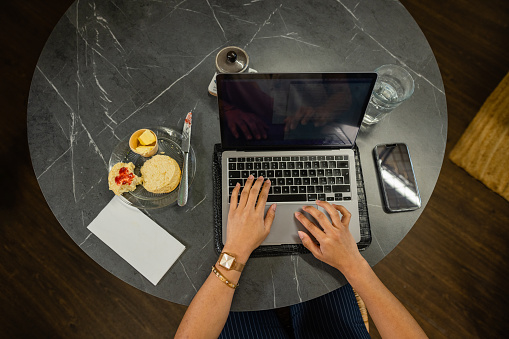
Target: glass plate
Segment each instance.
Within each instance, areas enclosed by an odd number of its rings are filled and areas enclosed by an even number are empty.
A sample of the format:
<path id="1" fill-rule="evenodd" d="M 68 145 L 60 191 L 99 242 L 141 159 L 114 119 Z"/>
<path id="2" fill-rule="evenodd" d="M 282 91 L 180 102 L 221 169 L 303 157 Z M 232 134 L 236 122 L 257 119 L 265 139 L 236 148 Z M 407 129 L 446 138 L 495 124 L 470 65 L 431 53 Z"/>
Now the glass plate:
<path id="1" fill-rule="evenodd" d="M 131 192 L 127 192 L 120 196 L 121 200 L 128 205 L 142 209 L 154 209 L 164 207 L 176 202 L 178 196 L 179 186 L 169 193 L 158 194 L 149 192 L 142 185 L 138 185 L 136 189 Z M 181 134 L 172 129 L 164 127 L 148 127 L 156 134 L 158 141 L 158 150 L 157 154 L 167 155 L 176 160 L 182 172 L 184 156 L 181 147 L 182 138 Z M 144 163 L 152 157 L 146 158 L 132 151 L 129 146 L 129 140 L 130 136 L 128 136 L 115 147 L 109 161 L 109 171 L 117 162 L 122 162 L 127 163 L 132 162 L 135 166 L 134 172 L 137 176 L 141 175 L 140 170 Z M 191 145 L 189 153 L 189 189 L 193 181 L 196 169 L 196 160 L 194 150 Z"/>

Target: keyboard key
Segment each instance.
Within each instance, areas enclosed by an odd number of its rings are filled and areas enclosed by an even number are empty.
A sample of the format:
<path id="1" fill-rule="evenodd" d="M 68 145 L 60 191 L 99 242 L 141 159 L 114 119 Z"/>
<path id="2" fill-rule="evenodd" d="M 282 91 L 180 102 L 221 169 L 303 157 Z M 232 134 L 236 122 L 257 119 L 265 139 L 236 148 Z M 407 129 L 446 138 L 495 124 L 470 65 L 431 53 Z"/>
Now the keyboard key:
<path id="1" fill-rule="evenodd" d="M 307 193 L 315 193 L 315 186 L 307 186 Z"/>
<path id="2" fill-rule="evenodd" d="M 299 159 L 299 157 L 293 156 L 291 157 L 291 161 L 298 161 Z"/>
<path id="3" fill-rule="evenodd" d="M 344 155 L 343 158 L 344 160 L 348 160 L 348 155 Z"/>
<path id="4" fill-rule="evenodd" d="M 327 200 L 326 199 L 326 195 L 324 194 L 318 194 L 318 200 L 323 201 Z"/>
<path id="5" fill-rule="evenodd" d="M 286 177 L 291 177 L 291 170 L 283 170 L 283 176 Z"/>
<path id="6" fill-rule="evenodd" d="M 286 163 L 284 162 L 280 162 L 279 164 L 279 168 L 282 169 L 286 169 Z"/>
<path id="7" fill-rule="evenodd" d="M 267 201 L 268 202 L 286 202 L 303 201 L 307 201 L 307 199 L 306 194 L 287 194 L 285 195 L 269 195 Z"/>
<path id="8" fill-rule="evenodd" d="M 334 197 L 331 196 L 327 196 L 326 200 L 329 201 L 334 201 Z"/>
<path id="9" fill-rule="evenodd" d="M 326 160 L 334 160 L 334 156 L 326 156 Z"/>
<path id="10" fill-rule="evenodd" d="M 290 189 L 289 186 L 283 186 L 282 189 L 282 193 L 284 194 L 288 194 L 290 193 Z"/>
<path id="11" fill-rule="evenodd" d="M 300 159 L 300 161 L 308 161 L 308 157 L 306 156 L 301 156 Z"/>
<path id="12" fill-rule="evenodd" d="M 318 169 L 317 172 L 317 176 L 319 176 L 323 177 L 325 174 L 324 169 Z"/>
<path id="13" fill-rule="evenodd" d="M 318 193 L 323 193 L 324 191 L 324 190 L 323 186 L 316 186 L 315 188 L 315 192 Z"/>
<path id="14" fill-rule="evenodd" d="M 273 161 L 277 161 L 277 162 L 281 161 L 282 158 L 280 157 L 273 157 Z"/>
<path id="15" fill-rule="evenodd" d="M 343 177 L 337 177 L 335 178 L 336 184 L 344 184 L 344 182 Z"/>
<path id="16" fill-rule="evenodd" d="M 297 185 L 302 185 L 302 179 L 297 177 L 298 178 L 294 178 L 294 184 Z"/>
<path id="17" fill-rule="evenodd" d="M 267 170 L 267 177 L 273 178 L 275 175 L 275 174 L 274 170 Z"/>
<path id="18" fill-rule="evenodd" d="M 258 162 L 256 163 L 254 163 L 254 169 L 257 170 L 261 169 L 262 167 L 262 163 Z"/>
<path id="19" fill-rule="evenodd" d="M 270 162 L 263 162 L 262 165 L 262 169 L 268 169 L 272 168 L 270 166 Z"/>
<path id="20" fill-rule="evenodd" d="M 235 158 L 228 158 L 228 162 L 235 162 L 238 160 Z"/>
<path id="21" fill-rule="evenodd" d="M 264 156 L 263 161 L 268 162 L 272 161 L 272 157 L 265 157 Z"/>
<path id="22" fill-rule="evenodd" d="M 309 159 L 311 161 L 316 161 L 316 156 L 310 156 Z"/>
<path id="23" fill-rule="evenodd" d="M 239 157 L 237 161 L 240 162 L 244 162 L 247 160 L 243 157 L 240 158 Z"/>
<path id="24" fill-rule="evenodd" d="M 246 163 L 246 170 L 253 170 L 253 165 L 255 164 L 251 163 Z"/>
<path id="25" fill-rule="evenodd" d="M 262 162 L 263 161 L 263 157 L 255 157 L 255 161 L 258 162 Z"/>
<path id="26" fill-rule="evenodd" d="M 288 162 L 287 164 L 287 168 L 290 169 L 294 169 L 295 167 L 295 163 L 291 162 Z"/>
<path id="27" fill-rule="evenodd" d="M 328 176 L 332 176 L 333 174 L 333 173 L 332 169 L 326 169 L 325 171 L 325 175 Z"/>
<path id="28" fill-rule="evenodd" d="M 229 163 L 228 165 L 228 169 L 231 170 L 236 170 L 236 163 Z"/>
<path id="29" fill-rule="evenodd" d="M 336 166 L 336 161 L 328 161 L 328 168 L 335 168 Z"/>
<path id="30" fill-rule="evenodd" d="M 348 162 L 346 161 L 338 161 L 337 163 L 337 167 L 340 168 L 348 168 Z"/>
<path id="31" fill-rule="evenodd" d="M 303 169 L 304 167 L 304 163 L 302 162 L 296 162 L 295 165 L 296 168 L 299 169 Z"/>
<path id="32" fill-rule="evenodd" d="M 308 175 L 308 171 L 306 170 L 300 170 L 300 176 L 303 177 L 307 177 Z"/>
<path id="33" fill-rule="evenodd" d="M 319 156 L 318 155 L 317 160 L 322 161 L 320 160 L 325 160 L 325 156 Z"/>
<path id="34" fill-rule="evenodd" d="M 241 178 L 241 172 L 239 171 L 230 171 L 228 172 L 229 178 Z"/>
<path id="35" fill-rule="evenodd" d="M 282 157 L 282 161 L 290 161 L 290 157 Z"/>
<path id="36" fill-rule="evenodd" d="M 312 179 L 311 177 L 311 184 L 314 185 L 318 185 L 318 179 L 317 177 L 313 177 Z"/>
<path id="37" fill-rule="evenodd" d="M 316 176 L 316 170 L 312 169 L 311 169 L 308 171 L 308 175 L 311 176 Z"/>
<path id="38" fill-rule="evenodd" d="M 245 161 L 250 162 L 254 162 L 254 157 L 247 157 L 247 160 Z"/>
<path id="39" fill-rule="evenodd" d="M 242 179 L 229 179 L 229 186 L 233 186 L 232 187 L 236 186 L 237 183 L 241 183 L 242 186 Z"/>
<path id="40" fill-rule="evenodd" d="M 299 177 L 299 170 L 292 170 L 291 173 L 292 177 Z"/>
<path id="41" fill-rule="evenodd" d="M 298 187 L 296 186 L 291 186 L 290 189 L 290 193 L 293 194 L 299 193 L 298 191 Z"/>
<path id="42" fill-rule="evenodd" d="M 335 156 L 335 160 L 343 160 L 343 156 Z"/>
<path id="43" fill-rule="evenodd" d="M 318 161 L 314 161 L 313 163 L 312 161 L 312 168 L 316 169 L 320 168 L 320 163 Z"/>
<path id="44" fill-rule="evenodd" d="M 307 201 L 316 201 L 318 198 L 317 194 L 308 194 L 307 197 Z"/>
<path id="45" fill-rule="evenodd" d="M 270 168 L 273 169 L 278 169 L 278 163 L 276 162 L 271 162 L 270 164 Z"/>
<path id="46" fill-rule="evenodd" d="M 336 176 L 341 176 L 341 170 L 339 169 L 334 169 L 333 171 L 333 175 Z"/>
<path id="47" fill-rule="evenodd" d="M 327 177 L 327 184 L 333 185 L 331 184 L 336 184 L 336 181 L 334 177 Z"/>
<path id="48" fill-rule="evenodd" d="M 304 165 L 304 169 L 311 169 L 312 167 L 312 166 L 311 162 L 305 162 Z"/>
<path id="49" fill-rule="evenodd" d="M 241 171 L 241 178 L 245 178 L 249 177 L 250 173 L 249 171 Z"/>
<path id="50" fill-rule="evenodd" d="M 237 166 L 237 170 L 244 170 L 245 168 L 245 167 L 244 163 L 238 163 Z"/>
<path id="51" fill-rule="evenodd" d="M 303 185 L 310 185 L 311 181 L 310 178 L 303 178 Z"/>
<path id="52" fill-rule="evenodd" d="M 282 170 L 275 170 L 275 177 L 276 177 L 278 178 L 283 176 L 282 174 Z"/>
<path id="53" fill-rule="evenodd" d="M 299 190 L 299 193 L 306 193 L 306 186 L 298 186 Z"/>
<path id="54" fill-rule="evenodd" d="M 326 185 L 327 183 L 327 178 L 325 177 L 320 177 L 319 180 L 319 184 L 322 185 Z"/>
<path id="55" fill-rule="evenodd" d="M 285 185 L 289 185 L 289 186 L 293 185 L 293 179 L 291 178 L 286 178 L 285 181 Z"/>
<path id="56" fill-rule="evenodd" d="M 277 178 L 277 185 L 282 186 L 286 185 L 285 184 L 285 182 L 284 178 Z"/>
<path id="57" fill-rule="evenodd" d="M 326 161 L 320 161 L 320 167 L 323 168 L 328 168 L 328 162 Z"/>
<path id="58" fill-rule="evenodd" d="M 344 197 L 345 202 L 346 201 L 350 201 L 351 199 L 351 197 Z"/>
<path id="59" fill-rule="evenodd" d="M 260 170 L 256 173 L 258 174 L 254 177 L 256 178 L 262 176 L 262 177 L 266 177 L 266 171 L 264 170 Z"/>
<path id="60" fill-rule="evenodd" d="M 331 185 L 327 185 L 325 186 L 324 187 L 324 192 L 327 193 L 332 193 L 332 189 Z"/>
<path id="61" fill-rule="evenodd" d="M 334 193 L 339 192 L 350 192 L 350 186 L 348 185 L 332 185 L 332 189 Z"/>
<path id="62" fill-rule="evenodd" d="M 282 191 L 280 186 L 275 186 L 274 189 L 274 194 L 281 194 Z"/>

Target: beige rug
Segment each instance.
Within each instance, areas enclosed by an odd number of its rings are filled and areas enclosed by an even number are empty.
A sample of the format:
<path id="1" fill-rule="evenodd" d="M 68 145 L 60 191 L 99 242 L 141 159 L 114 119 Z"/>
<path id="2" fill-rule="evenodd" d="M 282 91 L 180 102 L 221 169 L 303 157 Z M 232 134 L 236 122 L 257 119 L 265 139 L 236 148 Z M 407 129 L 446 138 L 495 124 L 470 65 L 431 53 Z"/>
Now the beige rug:
<path id="1" fill-rule="evenodd" d="M 482 182 L 489 188 L 509 201 L 509 72 L 494 91 L 490 95 L 481 108 L 450 154 L 450 159 L 456 164 L 464 169 L 471 175 Z"/>

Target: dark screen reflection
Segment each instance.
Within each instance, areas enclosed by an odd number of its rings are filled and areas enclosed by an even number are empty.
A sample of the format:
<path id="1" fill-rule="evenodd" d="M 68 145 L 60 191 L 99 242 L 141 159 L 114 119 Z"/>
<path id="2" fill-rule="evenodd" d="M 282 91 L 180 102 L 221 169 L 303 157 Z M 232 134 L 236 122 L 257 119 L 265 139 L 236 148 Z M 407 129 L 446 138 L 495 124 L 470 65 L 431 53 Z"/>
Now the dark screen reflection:
<path id="1" fill-rule="evenodd" d="M 342 78 L 297 80 L 293 78 L 265 78 L 257 79 L 229 79 L 228 77 L 218 80 L 219 106 L 221 119 L 222 144 L 229 147 L 242 146 L 270 146 L 353 145 L 371 90 L 372 79 L 346 79 Z"/>

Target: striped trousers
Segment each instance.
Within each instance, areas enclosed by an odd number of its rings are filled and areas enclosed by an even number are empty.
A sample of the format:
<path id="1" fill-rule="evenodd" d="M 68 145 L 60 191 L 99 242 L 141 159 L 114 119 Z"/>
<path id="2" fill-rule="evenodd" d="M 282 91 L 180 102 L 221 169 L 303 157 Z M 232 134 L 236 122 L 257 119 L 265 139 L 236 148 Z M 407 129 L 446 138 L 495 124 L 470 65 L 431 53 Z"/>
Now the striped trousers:
<path id="1" fill-rule="evenodd" d="M 280 322 L 274 310 L 270 310 L 247 312 L 230 312 L 227 321 L 219 338 L 223 339 L 272 338 L 293 338 L 300 339 L 315 338 L 319 339 L 330 338 L 370 338 L 363 321 L 352 287 L 348 284 L 325 295 L 309 301 L 290 306 L 290 312 L 292 320 L 293 333 L 288 333 Z"/>

